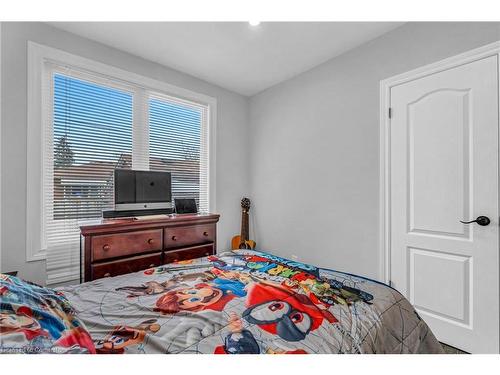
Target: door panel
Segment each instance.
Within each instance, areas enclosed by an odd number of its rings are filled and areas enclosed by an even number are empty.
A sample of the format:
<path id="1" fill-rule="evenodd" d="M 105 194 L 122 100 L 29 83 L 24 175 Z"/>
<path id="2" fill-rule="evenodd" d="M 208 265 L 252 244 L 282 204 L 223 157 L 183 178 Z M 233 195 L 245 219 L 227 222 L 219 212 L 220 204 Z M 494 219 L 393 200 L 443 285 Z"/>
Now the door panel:
<path id="1" fill-rule="evenodd" d="M 470 270 L 471 266 L 470 257 L 468 257 L 421 249 L 409 248 L 409 256 L 410 288 L 408 297 L 411 303 L 419 309 L 444 320 L 450 319 L 470 326 L 470 317 L 469 310 L 471 309 L 470 298 L 471 285 Z M 433 279 L 420 276 L 427 274 L 436 275 Z M 442 292 L 436 292 L 437 284 Z"/>
<path id="2" fill-rule="evenodd" d="M 448 70 L 426 76 L 391 88 L 391 103 L 392 113 L 390 137 L 391 279 L 395 287 L 409 299 L 440 340 L 463 350 L 476 353 L 499 352 L 499 272 L 498 151 L 498 63 L 496 55 Z M 461 224 L 459 220 L 472 220 L 481 215 L 489 217 L 492 223 L 487 226 Z"/>
<path id="3" fill-rule="evenodd" d="M 408 184 L 409 232 L 431 233 L 444 236 L 468 236 L 469 227 L 462 225 L 456 218 L 468 217 L 470 201 L 468 192 L 470 183 L 469 166 L 469 118 L 470 96 L 468 90 L 451 90 L 447 89 L 434 91 L 408 104 L 407 138 L 408 146 Z M 443 115 L 438 117 L 433 115 L 443 108 L 447 108 Z M 436 210 L 436 201 L 440 209 Z M 427 183 L 432 180 L 432 184 Z"/>

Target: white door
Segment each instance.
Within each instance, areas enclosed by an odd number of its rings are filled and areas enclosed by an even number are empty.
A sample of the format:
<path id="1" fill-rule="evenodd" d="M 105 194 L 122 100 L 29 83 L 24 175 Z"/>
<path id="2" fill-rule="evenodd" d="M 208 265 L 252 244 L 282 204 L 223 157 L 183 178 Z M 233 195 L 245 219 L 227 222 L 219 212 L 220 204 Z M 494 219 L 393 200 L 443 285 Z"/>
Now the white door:
<path id="1" fill-rule="evenodd" d="M 395 288 L 408 298 L 440 341 L 472 353 L 499 353 L 499 196 L 498 102 L 498 56 L 492 56 L 392 87 L 390 92 L 392 115 L 390 126 L 390 222 L 391 280 Z M 472 220 L 484 215 L 491 220 L 490 225 L 466 224 L 459 222 Z"/>

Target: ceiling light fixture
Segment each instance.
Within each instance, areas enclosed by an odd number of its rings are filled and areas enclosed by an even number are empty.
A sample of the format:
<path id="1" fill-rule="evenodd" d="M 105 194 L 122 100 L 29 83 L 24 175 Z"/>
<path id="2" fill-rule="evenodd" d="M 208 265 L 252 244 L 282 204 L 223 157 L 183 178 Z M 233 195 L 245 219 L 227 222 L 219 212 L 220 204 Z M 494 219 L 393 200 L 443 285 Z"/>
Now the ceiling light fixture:
<path id="1" fill-rule="evenodd" d="M 260 23 L 260 21 L 249 21 L 249 24 L 252 26 L 258 26 Z"/>

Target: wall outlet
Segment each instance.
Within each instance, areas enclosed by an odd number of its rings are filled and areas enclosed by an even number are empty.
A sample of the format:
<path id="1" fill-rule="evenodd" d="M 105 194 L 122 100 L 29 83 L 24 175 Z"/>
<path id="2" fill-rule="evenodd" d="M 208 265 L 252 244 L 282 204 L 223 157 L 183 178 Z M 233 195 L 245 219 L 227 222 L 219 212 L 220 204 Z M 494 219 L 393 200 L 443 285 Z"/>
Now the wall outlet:
<path id="1" fill-rule="evenodd" d="M 297 255 L 293 254 L 291 256 L 292 261 L 293 260 L 298 260 L 299 257 Z"/>

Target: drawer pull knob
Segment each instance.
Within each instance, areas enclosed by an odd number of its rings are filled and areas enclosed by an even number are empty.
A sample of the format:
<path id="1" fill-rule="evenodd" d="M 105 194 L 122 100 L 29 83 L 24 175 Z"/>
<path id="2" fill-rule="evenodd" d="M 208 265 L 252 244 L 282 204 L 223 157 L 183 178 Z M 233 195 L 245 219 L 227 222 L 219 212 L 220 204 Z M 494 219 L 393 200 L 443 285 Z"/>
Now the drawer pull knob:
<path id="1" fill-rule="evenodd" d="M 154 241 L 151 237 L 149 240 L 148 238 L 148 242 L 147 240 L 148 244 L 150 244 L 150 245 L 154 243 Z"/>
<path id="2" fill-rule="evenodd" d="M 211 253 L 207 252 L 206 251 L 205 256 L 209 256 L 210 254 Z"/>
<path id="3" fill-rule="evenodd" d="M 106 244 L 103 246 L 103 250 L 106 251 L 110 250 L 110 245 Z"/>
<path id="4" fill-rule="evenodd" d="M 154 264 L 150 264 L 149 267 L 149 268 L 153 268 L 156 266 Z"/>
<path id="5" fill-rule="evenodd" d="M 206 231 L 204 232 L 203 233 L 204 236 L 208 236 L 208 232 Z"/>
<path id="6" fill-rule="evenodd" d="M 176 241 L 177 239 L 177 235 L 176 237 L 175 235 L 171 237 L 173 241 Z"/>
<path id="7" fill-rule="evenodd" d="M 109 277 L 112 275 L 110 273 L 106 273 L 105 272 L 104 277 Z"/>

